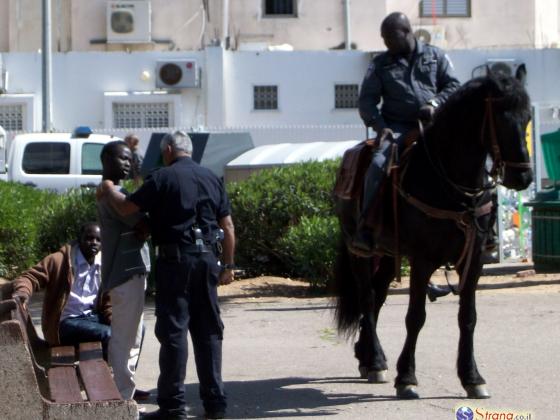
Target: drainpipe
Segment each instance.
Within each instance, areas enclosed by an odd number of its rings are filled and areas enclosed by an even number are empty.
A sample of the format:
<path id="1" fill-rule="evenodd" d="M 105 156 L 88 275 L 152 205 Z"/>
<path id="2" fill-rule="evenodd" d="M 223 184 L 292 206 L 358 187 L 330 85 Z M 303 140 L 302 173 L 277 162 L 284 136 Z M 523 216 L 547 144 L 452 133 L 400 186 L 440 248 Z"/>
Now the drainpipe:
<path id="1" fill-rule="evenodd" d="M 344 0 L 345 23 L 345 49 L 350 51 L 351 47 L 351 33 L 350 12 L 350 0 Z"/>
<path id="2" fill-rule="evenodd" d="M 42 92 L 42 132 L 52 132 L 52 106 L 51 102 L 52 80 L 51 29 L 51 0 L 43 0 L 42 7 Z"/>
<path id="3" fill-rule="evenodd" d="M 222 46 L 225 50 L 229 49 L 230 45 L 229 30 L 229 0 L 223 0 L 223 19 L 222 28 L 223 32 L 222 37 L 223 37 L 222 42 Z"/>

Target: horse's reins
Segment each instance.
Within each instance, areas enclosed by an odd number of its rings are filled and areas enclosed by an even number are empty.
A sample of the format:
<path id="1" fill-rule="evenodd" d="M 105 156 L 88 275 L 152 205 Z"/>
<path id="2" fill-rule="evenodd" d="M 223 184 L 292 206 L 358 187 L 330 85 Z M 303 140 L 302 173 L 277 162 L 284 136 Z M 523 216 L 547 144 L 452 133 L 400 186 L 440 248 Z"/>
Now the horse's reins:
<path id="1" fill-rule="evenodd" d="M 459 258 L 455 264 L 456 268 L 462 266 L 458 289 L 456 292 L 452 287 L 453 293 L 460 293 L 463 288 L 471 264 L 478 224 L 475 220 L 490 213 L 493 205 L 492 201 L 463 211 L 454 211 L 435 208 L 413 197 L 401 188 L 403 173 L 399 183 L 394 182 L 394 196 L 398 193 L 411 205 L 430 217 L 445 220 L 453 220 L 465 235 L 465 244 Z M 489 126 L 493 165 L 491 172 L 493 179 L 497 179 L 506 166 L 525 169 L 529 169 L 532 165 L 528 162 L 516 162 L 506 161 L 502 159 L 497 139 L 492 103 L 502 99 L 489 97 L 485 99 L 486 107 L 481 130 L 481 141 L 483 143 L 487 122 Z M 473 189 L 457 185 L 443 174 L 434 163 L 424 141 L 426 154 L 432 166 L 446 181 L 450 185 L 465 196 L 471 199 L 481 196 L 487 188 Z M 395 225 L 398 225 L 398 217 L 396 211 L 396 202 L 394 198 Z M 395 246 L 396 258 L 400 262 L 399 248 Z M 423 138 L 423 128 L 420 122 L 420 133 Z M 397 237 L 394 243 L 398 243 Z M 398 232 L 398 227 L 394 230 Z"/>

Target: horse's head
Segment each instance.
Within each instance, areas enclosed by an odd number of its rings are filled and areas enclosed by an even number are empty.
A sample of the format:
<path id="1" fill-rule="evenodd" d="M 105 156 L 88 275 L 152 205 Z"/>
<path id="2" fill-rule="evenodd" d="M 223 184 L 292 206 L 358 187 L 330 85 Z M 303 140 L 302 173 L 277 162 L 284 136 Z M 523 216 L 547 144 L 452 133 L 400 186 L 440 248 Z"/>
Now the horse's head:
<path id="1" fill-rule="evenodd" d="M 499 75 L 497 76 L 489 76 L 486 81 L 488 87 L 485 99 L 485 112 L 482 130 L 482 140 L 493 160 L 492 175 L 507 188 L 518 190 L 526 189 L 534 178 L 526 141 L 526 131 L 530 118 L 530 103 L 528 95 L 520 82 L 512 77 Z"/>

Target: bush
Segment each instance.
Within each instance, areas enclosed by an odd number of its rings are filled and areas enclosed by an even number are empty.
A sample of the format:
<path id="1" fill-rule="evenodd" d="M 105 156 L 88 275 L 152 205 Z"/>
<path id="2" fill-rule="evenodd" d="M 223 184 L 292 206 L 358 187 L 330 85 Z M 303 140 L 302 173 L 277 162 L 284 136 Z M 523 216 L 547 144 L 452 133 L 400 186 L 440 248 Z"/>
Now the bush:
<path id="1" fill-rule="evenodd" d="M 38 245 L 43 257 L 61 248 L 61 246 L 70 241 L 78 238 L 80 228 L 83 223 L 97 220 L 97 216 L 95 200 L 95 190 L 91 189 L 73 189 L 64 194 L 57 194 L 44 209 L 42 213 L 42 228 L 38 236 Z"/>
<path id="2" fill-rule="evenodd" d="M 293 275 L 309 280 L 313 287 L 323 287 L 332 279 L 339 236 L 339 225 L 338 220 L 335 216 L 323 217 L 315 216 L 309 217 L 303 216 L 298 224 L 290 227 L 285 235 L 280 239 L 279 244 L 285 259 Z"/>
<path id="3" fill-rule="evenodd" d="M 324 162 L 310 162 L 261 171 L 243 182 L 228 184 L 228 192 L 232 205 L 232 210 L 238 241 L 236 256 L 237 263 L 251 274 L 295 275 L 299 277 L 305 277 L 299 272 L 294 272 L 290 262 L 295 261 L 293 253 L 281 248 L 280 242 L 290 229 L 298 225 L 303 218 L 328 218 L 333 216 L 333 203 L 331 194 L 339 161 L 326 161 Z M 316 246 L 321 247 L 321 243 L 317 241 Z"/>
<path id="4" fill-rule="evenodd" d="M 13 276 L 22 270 L 34 264 L 42 252 L 37 241 L 39 230 L 43 228 L 43 219 L 42 214 L 46 204 L 55 198 L 56 194 L 44 191 L 37 190 L 21 184 L 10 182 L 0 182 L 0 276 L 8 278 Z"/>

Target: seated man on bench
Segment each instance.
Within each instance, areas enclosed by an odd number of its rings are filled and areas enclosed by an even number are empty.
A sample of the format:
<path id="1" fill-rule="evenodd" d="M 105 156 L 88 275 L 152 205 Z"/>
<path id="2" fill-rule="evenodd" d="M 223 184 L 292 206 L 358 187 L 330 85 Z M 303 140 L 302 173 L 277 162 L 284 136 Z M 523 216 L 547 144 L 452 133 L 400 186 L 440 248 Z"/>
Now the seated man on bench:
<path id="1" fill-rule="evenodd" d="M 47 256 L 35 266 L 22 274 L 14 280 L 12 297 L 19 298 L 24 307 L 34 291 L 45 289 L 41 324 L 45 340 L 52 346 L 65 345 L 76 345 L 82 342 L 102 342 L 103 356 L 107 361 L 107 350 L 111 332 L 110 326 L 111 310 L 110 300 L 108 294 L 100 294 L 100 255 L 101 237 L 99 224 L 90 221 L 82 226 L 78 240 L 65 245 L 58 251 Z"/>

